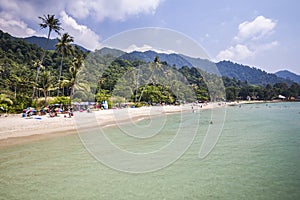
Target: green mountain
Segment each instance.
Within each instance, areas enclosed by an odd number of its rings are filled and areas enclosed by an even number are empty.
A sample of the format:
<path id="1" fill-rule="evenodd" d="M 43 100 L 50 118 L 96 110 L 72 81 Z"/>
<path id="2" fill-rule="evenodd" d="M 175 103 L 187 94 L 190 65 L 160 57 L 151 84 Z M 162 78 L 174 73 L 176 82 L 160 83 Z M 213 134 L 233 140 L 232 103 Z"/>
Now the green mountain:
<path id="1" fill-rule="evenodd" d="M 44 49 L 48 50 L 55 50 L 55 45 L 57 44 L 58 40 L 56 39 L 50 39 L 48 45 L 47 49 L 46 48 L 46 44 L 47 38 L 34 36 L 29 37 L 23 38 L 24 40 L 25 41 L 29 43 L 34 44 Z"/>
<path id="2" fill-rule="evenodd" d="M 296 83 L 290 84 L 291 80 L 280 78 L 273 74 L 269 74 L 261 70 L 226 61 L 215 63 L 198 58 L 191 58 L 187 56 L 176 54 L 160 54 L 153 51 L 128 53 L 115 49 L 105 48 L 91 52 L 84 53 L 75 48 L 75 54 L 84 56 L 84 67 L 74 74 L 74 61 L 76 61 L 73 56 L 65 57 L 63 61 L 61 81 L 62 85 L 61 92 L 62 98 L 70 96 L 75 78 L 78 82 L 78 89 L 72 96 L 80 101 L 98 101 L 109 100 L 110 95 L 117 94 L 130 102 L 141 103 L 157 103 L 161 102 L 170 103 L 176 103 L 176 101 L 187 97 L 189 102 L 195 100 L 187 92 L 192 88 L 198 101 L 206 101 L 214 99 L 225 99 L 229 101 L 239 99 L 246 99 L 250 96 L 254 99 L 275 99 L 279 94 L 288 97 L 294 97 L 300 100 L 300 85 Z M 58 93 L 56 88 L 59 82 L 58 77 L 61 61 L 61 55 L 52 50 L 46 52 L 38 81 L 36 78 L 38 62 L 44 52 L 42 48 L 23 39 L 14 37 L 0 30 L 0 94 L 3 99 L 8 98 L 12 101 L 0 102 L 0 106 L 11 112 L 19 112 L 28 106 L 41 107 L 44 103 L 31 98 L 34 86 L 38 88 L 35 95 L 37 98 L 56 97 Z M 160 77 L 154 76 L 150 82 L 149 77 L 153 75 L 153 63 L 157 55 L 162 68 L 165 82 L 162 83 Z M 217 85 L 222 83 L 220 76 L 214 69 L 218 69 L 221 73 L 226 92 L 226 98 Z M 189 87 L 185 87 L 176 80 L 183 75 Z M 135 81 L 138 76 L 139 84 Z"/>
<path id="3" fill-rule="evenodd" d="M 48 45 L 47 49 L 46 48 L 46 44 L 47 38 L 43 37 L 32 36 L 30 37 L 23 38 L 23 40 L 32 44 L 34 44 L 44 49 L 48 50 L 54 50 L 56 49 L 55 46 L 57 44 L 58 40 L 56 39 L 50 39 Z M 80 50 L 84 52 L 87 52 L 90 51 L 85 48 L 79 45 L 75 44 L 72 44 L 78 47 L 79 47 Z"/>
<path id="4" fill-rule="evenodd" d="M 16 38 L 7 33 L 4 33 L 4 32 L 0 30 L 0 42 L 1 40 L 0 47 L 0 58 L 7 63 L 8 61 L 11 65 L 11 63 L 15 63 L 25 65 L 29 64 L 33 61 L 34 61 L 38 60 L 41 56 L 43 51 L 42 48 L 41 48 L 36 45 L 27 42 L 19 38 Z"/>
<path id="5" fill-rule="evenodd" d="M 300 75 L 298 75 L 287 70 L 282 70 L 275 73 L 278 77 L 279 77 L 283 78 L 288 79 L 297 83 L 300 84 Z"/>
<path id="6" fill-rule="evenodd" d="M 220 75 L 226 77 L 232 78 L 255 85 L 265 85 L 269 84 L 273 85 L 276 83 L 282 82 L 286 83 L 290 85 L 293 83 L 293 79 L 287 79 L 283 77 L 279 77 L 274 74 L 266 72 L 260 69 L 236 63 L 229 61 L 223 61 L 216 63 L 214 63 L 206 59 L 194 58 L 179 54 L 173 54 L 157 53 L 153 51 L 139 52 L 135 51 L 130 53 L 122 55 L 122 59 L 133 60 L 141 60 L 145 62 L 151 62 L 157 55 L 160 61 L 168 64 L 171 66 L 175 66 L 180 69 L 182 66 L 195 67 L 209 73 Z"/>
<path id="7" fill-rule="evenodd" d="M 289 85 L 293 83 L 293 81 L 280 77 L 276 76 L 275 74 L 269 73 L 257 68 L 231 62 L 232 61 L 222 61 L 217 63 L 216 64 L 218 68 L 218 69 L 222 75 L 230 78 L 234 78 L 238 80 L 245 81 L 246 81 L 250 84 L 257 85 L 265 85 L 269 84 L 273 85 L 277 83 L 282 82 L 289 84 Z"/>

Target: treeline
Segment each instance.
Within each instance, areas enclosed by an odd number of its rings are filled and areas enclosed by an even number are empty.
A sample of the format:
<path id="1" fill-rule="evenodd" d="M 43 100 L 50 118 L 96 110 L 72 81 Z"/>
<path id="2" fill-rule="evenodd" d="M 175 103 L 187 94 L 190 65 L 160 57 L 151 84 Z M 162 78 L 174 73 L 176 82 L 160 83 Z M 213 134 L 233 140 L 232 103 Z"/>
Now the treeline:
<path id="1" fill-rule="evenodd" d="M 250 84 L 257 85 L 261 85 L 263 86 L 268 84 L 273 85 L 279 82 L 287 82 L 290 86 L 293 82 L 290 80 L 279 77 L 274 74 L 271 74 L 264 71 L 260 69 L 254 67 L 250 67 L 245 65 L 240 64 L 231 62 L 232 61 L 223 61 L 216 63 L 218 69 L 220 73 L 223 76 L 238 79 L 236 80 L 246 81 Z"/>
<path id="2" fill-rule="evenodd" d="M 227 77 L 223 77 L 224 86 L 226 87 L 226 98 L 228 101 L 241 100 L 269 100 L 278 99 L 279 95 L 286 97 L 285 101 L 286 100 L 292 100 L 299 99 L 300 93 L 300 85 L 296 83 L 291 83 L 293 84 L 289 85 L 285 82 L 275 83 L 274 85 L 268 84 L 264 86 L 248 84 L 246 81 L 244 82 L 234 79 L 236 78 L 231 79 Z"/>
<path id="3" fill-rule="evenodd" d="M 156 57 L 152 62 L 145 62 L 136 60 L 132 61 L 125 60 L 121 58 L 116 58 L 112 55 L 108 54 L 102 55 L 95 53 L 86 64 L 92 63 L 89 70 L 92 73 L 86 72 L 90 80 L 93 79 L 90 83 L 95 81 L 99 77 L 98 83 L 90 88 L 95 88 L 93 91 L 99 101 L 106 99 L 112 96 L 124 97 L 125 101 L 153 103 L 165 103 L 169 104 L 180 103 L 180 100 L 198 101 L 225 100 L 229 101 L 240 100 L 271 100 L 276 99 L 280 95 L 284 96 L 291 100 L 300 96 L 300 87 L 296 82 L 289 85 L 285 82 L 279 83 L 272 85 L 268 84 L 264 86 L 249 84 L 245 81 L 243 82 L 234 78 L 223 77 L 221 78 L 215 75 L 207 73 L 198 68 L 184 66 L 179 69 L 169 65 L 165 62 L 159 62 L 159 58 Z M 180 79 L 178 74 L 181 74 L 188 83 L 184 85 L 175 81 Z M 224 93 L 222 94 L 222 88 L 216 87 L 224 83 Z M 89 95 L 81 95 L 80 98 L 82 98 Z M 142 74 L 143 78 L 136 78 Z M 109 63 L 106 67 L 105 63 Z M 216 83 L 221 81 L 223 83 Z M 137 81 L 139 84 L 135 85 Z"/>
<path id="4" fill-rule="evenodd" d="M 291 100 L 300 96 L 300 86 L 294 82 L 290 84 L 283 82 L 261 86 L 252 84 L 233 78 L 217 76 L 193 67 L 183 66 L 180 69 L 165 62 L 160 62 L 159 57 L 154 57 L 152 62 L 145 62 L 138 60 L 129 61 L 110 52 L 103 53 L 101 49 L 87 54 L 72 45 L 74 38 L 66 33 L 61 34 L 62 29 L 58 20 L 52 14 L 40 18 L 42 22 L 40 28 L 48 28 L 48 41 L 52 30 L 59 35 L 56 46 L 56 50 L 45 50 L 8 34 L 0 31 L 0 111 L 19 112 L 30 106 L 40 108 L 52 103 L 72 104 L 70 102 L 93 101 L 101 102 L 107 99 L 111 108 L 115 103 L 132 102 L 137 105 L 163 103 L 168 104 L 179 104 L 185 101 L 244 100 L 250 99 L 271 100 L 281 95 Z"/>
<path id="5" fill-rule="evenodd" d="M 0 31 L 0 111 L 19 112 L 25 108 L 30 106 L 35 107 L 40 107 L 47 106 L 50 100 L 46 97 L 62 97 L 55 100 L 66 102 L 73 93 L 76 84 L 76 78 L 83 65 L 85 54 L 79 49 L 71 45 L 74 38 L 67 33 L 61 34 L 62 28 L 57 18 L 53 15 L 46 15 L 41 18 L 41 28 L 48 28 L 48 33 L 47 44 L 52 31 L 58 33 L 58 42 L 56 45 L 56 50 L 47 51 L 32 44 L 28 43 L 23 40 L 11 36 L 7 33 Z M 54 103 L 59 103 L 52 100 Z"/>

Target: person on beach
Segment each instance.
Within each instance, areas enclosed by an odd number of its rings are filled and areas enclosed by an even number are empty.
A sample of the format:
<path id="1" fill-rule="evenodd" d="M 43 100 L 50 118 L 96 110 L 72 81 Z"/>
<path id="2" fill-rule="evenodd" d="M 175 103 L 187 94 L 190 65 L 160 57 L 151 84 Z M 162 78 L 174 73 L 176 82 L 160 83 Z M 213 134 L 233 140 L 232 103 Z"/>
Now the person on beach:
<path id="1" fill-rule="evenodd" d="M 69 117 L 70 119 L 73 115 L 72 108 L 70 108 L 69 111 Z"/>

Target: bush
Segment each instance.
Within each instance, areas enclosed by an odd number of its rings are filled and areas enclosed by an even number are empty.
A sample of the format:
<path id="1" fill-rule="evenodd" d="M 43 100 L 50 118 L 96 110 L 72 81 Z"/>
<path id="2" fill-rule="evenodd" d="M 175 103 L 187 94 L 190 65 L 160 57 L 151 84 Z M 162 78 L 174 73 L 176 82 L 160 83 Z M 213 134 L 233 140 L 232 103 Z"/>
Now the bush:
<path id="1" fill-rule="evenodd" d="M 60 97 L 55 97 L 54 99 L 49 102 L 49 104 L 57 104 L 70 105 L 70 98 L 68 97 L 62 96 L 58 96 Z"/>

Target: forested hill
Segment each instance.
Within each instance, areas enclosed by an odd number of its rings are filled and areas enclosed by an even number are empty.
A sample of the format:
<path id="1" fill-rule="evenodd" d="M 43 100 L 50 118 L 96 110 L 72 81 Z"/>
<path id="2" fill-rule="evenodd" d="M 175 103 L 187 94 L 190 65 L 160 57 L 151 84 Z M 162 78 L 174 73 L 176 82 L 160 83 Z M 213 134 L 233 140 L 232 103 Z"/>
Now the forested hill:
<path id="1" fill-rule="evenodd" d="M 250 84 L 259 85 L 265 85 L 269 84 L 274 85 L 275 83 L 284 82 L 290 84 L 292 84 L 293 81 L 283 78 L 276 76 L 275 74 L 269 73 L 257 68 L 251 67 L 245 65 L 234 63 L 230 61 L 222 61 L 217 63 L 216 64 L 218 68 L 218 69 L 222 75 L 228 77 L 238 79 L 236 80 L 246 81 Z"/>
<path id="2" fill-rule="evenodd" d="M 126 53 L 119 50 L 105 48 L 98 51 L 102 51 L 111 53 L 116 51 L 117 55 L 122 55 L 121 58 L 126 59 L 131 61 L 136 60 L 140 60 L 145 62 L 149 62 L 153 61 L 154 57 L 158 56 L 160 61 L 166 63 L 179 69 L 183 66 L 187 66 L 190 67 L 194 66 L 203 70 L 210 73 L 216 73 L 210 69 L 217 68 L 222 76 L 228 77 L 255 85 L 265 85 L 269 84 L 274 85 L 275 83 L 284 82 L 291 85 L 294 80 L 291 78 L 279 77 L 274 74 L 268 73 L 260 69 L 240 64 L 235 63 L 228 61 L 223 61 L 216 63 L 216 64 L 205 59 L 195 58 L 190 58 L 190 57 L 178 54 L 172 54 L 158 53 L 153 51 L 139 52 Z M 5 33 L 0 30 L 0 35 L 3 40 L 1 45 L 2 47 L 3 53 L 8 54 L 5 56 L 19 63 L 35 60 L 40 57 L 42 50 L 40 47 L 45 45 L 47 38 L 33 37 L 25 39 L 17 38 L 11 36 L 7 33 Z M 57 40 L 50 40 L 49 46 L 54 47 Z M 31 43 L 35 43 L 37 45 L 29 44 Z"/>
<path id="3" fill-rule="evenodd" d="M 32 36 L 32 37 L 23 38 L 26 42 L 37 45 L 38 46 L 44 49 L 46 49 L 46 41 L 47 39 L 43 37 Z M 49 39 L 47 50 L 55 50 L 55 45 L 57 44 L 58 40 L 56 39 Z"/>
<path id="4" fill-rule="evenodd" d="M 46 44 L 47 38 L 34 36 L 30 36 L 32 37 L 22 38 L 22 39 L 29 43 L 34 44 L 44 49 L 46 49 Z M 57 44 L 58 40 L 56 39 L 50 39 L 48 45 L 47 50 L 54 50 L 56 49 L 55 45 Z M 80 47 L 78 48 L 84 52 L 88 52 L 89 51 L 85 48 L 79 45 L 75 44 L 74 45 L 78 47 Z"/>
<path id="5" fill-rule="evenodd" d="M 141 60 L 147 62 L 151 62 L 155 56 L 158 56 L 161 62 L 165 62 L 172 66 L 176 66 L 178 68 L 185 66 L 191 67 L 193 66 L 201 69 L 207 72 L 212 73 L 216 73 L 214 69 L 216 68 L 219 70 L 219 74 L 226 77 L 234 78 L 241 81 L 246 81 L 250 84 L 257 85 L 265 85 L 269 84 L 274 85 L 275 83 L 284 82 L 290 85 L 294 81 L 276 76 L 275 74 L 269 73 L 257 68 L 251 67 L 244 65 L 235 63 L 228 61 L 223 61 L 216 63 L 214 63 L 206 59 L 194 58 L 182 55 L 177 54 L 173 54 L 157 53 L 153 51 L 139 52 L 135 51 L 128 54 L 123 54 L 122 58 L 130 60 Z"/>
<path id="6" fill-rule="evenodd" d="M 297 83 L 300 84 L 300 75 L 298 75 L 287 70 L 281 70 L 283 71 L 279 71 L 275 73 L 278 77 L 282 77 L 283 78 L 288 79 Z"/>
<path id="7" fill-rule="evenodd" d="M 13 65 L 13 63 L 15 63 L 25 65 L 29 64 L 33 61 L 34 61 L 38 60 L 41 56 L 43 51 L 42 48 L 38 47 L 37 45 L 31 44 L 21 39 L 13 37 L 7 33 L 4 33 L 4 32 L 0 30 L 0 53 L 1 57 L 0 58 L 1 62 L 5 63 L 4 67 L 8 65 Z"/>
<path id="8" fill-rule="evenodd" d="M 181 56 L 177 54 L 171 53 L 173 54 L 159 53 L 158 53 L 154 51 L 144 51 L 146 52 L 133 51 L 133 52 L 126 54 L 122 55 L 121 59 L 131 60 L 129 61 L 140 60 L 146 62 L 152 62 L 154 57 L 156 57 L 157 56 L 161 62 L 165 62 L 169 64 L 171 66 L 175 66 L 178 68 L 185 66 L 192 67 L 192 64 L 189 62 L 184 58 Z"/>
<path id="9" fill-rule="evenodd" d="M 40 107 L 55 103 L 62 103 L 63 98 L 65 103 L 72 99 L 77 102 L 84 101 L 111 101 L 111 96 L 116 94 L 130 102 L 134 102 L 138 107 L 144 103 L 163 103 L 176 104 L 187 97 L 189 102 L 196 100 L 205 101 L 217 99 L 225 99 L 229 101 L 238 99 L 243 100 L 250 98 L 255 99 L 268 100 L 276 98 L 280 95 L 300 100 L 300 86 L 295 83 L 288 85 L 289 80 L 278 78 L 273 74 L 269 74 L 261 70 L 225 61 L 216 64 L 212 62 L 198 58 L 191 58 L 177 54 L 159 54 L 155 52 L 135 52 L 139 57 L 131 61 L 124 58 L 131 55 L 116 49 L 104 48 L 93 52 L 85 53 L 75 47 L 72 55 L 66 56 L 62 59 L 61 54 L 56 51 L 46 51 L 34 44 L 28 43 L 22 39 L 13 37 L 6 33 L 0 31 L 0 106 L 9 112 L 20 112 L 28 106 Z M 153 75 L 153 70 L 162 70 L 168 82 L 161 83 L 159 78 L 153 77 L 150 82 L 149 77 Z M 189 87 L 185 87 L 175 84 L 179 74 L 185 76 Z M 211 73 L 206 73 L 217 66 L 222 74 L 230 76 L 221 78 Z M 226 98 L 215 85 L 222 84 L 222 79 L 226 90 Z M 186 88 L 192 88 L 195 93 L 194 97 L 189 95 L 185 96 Z M 146 79 L 140 85 L 133 81 L 136 77 Z M 39 61 L 45 51 L 45 56 L 41 66 Z M 174 92 L 173 87 L 181 87 Z M 39 77 L 36 75 L 40 65 Z M 76 81 L 78 86 L 75 92 L 75 85 Z M 141 69 L 140 65 L 146 67 Z M 211 89 L 206 86 L 210 85 Z M 201 70 L 197 70 L 194 66 Z"/>

